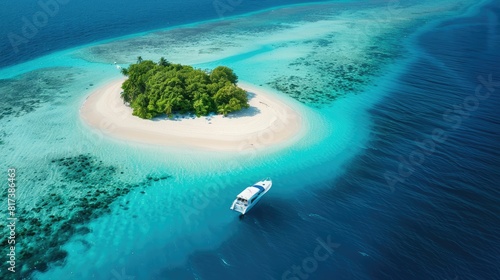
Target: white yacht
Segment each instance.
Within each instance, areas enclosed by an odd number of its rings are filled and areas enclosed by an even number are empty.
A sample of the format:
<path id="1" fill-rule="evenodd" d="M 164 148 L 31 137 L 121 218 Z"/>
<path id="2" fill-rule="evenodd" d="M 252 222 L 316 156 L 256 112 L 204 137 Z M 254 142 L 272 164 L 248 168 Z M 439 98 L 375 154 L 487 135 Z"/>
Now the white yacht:
<path id="1" fill-rule="evenodd" d="M 263 180 L 258 182 L 253 185 L 248 187 L 239 194 L 237 196 L 232 205 L 230 209 L 241 213 L 243 215 L 249 211 L 262 197 L 272 186 L 272 181 L 269 177 Z"/>

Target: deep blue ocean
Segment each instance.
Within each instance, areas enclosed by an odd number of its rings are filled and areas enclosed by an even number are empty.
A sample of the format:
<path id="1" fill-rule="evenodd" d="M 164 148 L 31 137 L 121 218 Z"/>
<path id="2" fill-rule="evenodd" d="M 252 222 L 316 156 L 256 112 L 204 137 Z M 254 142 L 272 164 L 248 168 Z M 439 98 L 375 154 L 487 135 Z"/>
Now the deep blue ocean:
<path id="1" fill-rule="evenodd" d="M 238 231 L 215 250 L 196 251 L 182 266 L 165 268 L 157 279 L 264 279 L 273 280 L 328 279 L 437 279 L 446 280 L 481 279 L 500 279 L 500 114 L 500 1 L 492 1 L 475 16 L 448 20 L 422 31 L 407 47 L 419 55 L 419 59 L 411 60 L 403 72 L 395 72 L 385 97 L 369 112 L 374 123 L 367 147 L 344 167 L 345 171 L 341 178 L 322 182 L 319 186 L 304 185 L 294 199 L 263 200 L 249 215 L 240 220 Z M 59 50 L 142 31 L 245 13 L 275 6 L 306 2 L 298 0 L 260 0 L 222 1 L 232 8 L 218 14 L 212 0 L 195 0 L 171 2 L 154 0 L 141 1 L 70 1 L 59 5 L 59 11 L 26 43 L 20 44 L 16 53 L 8 37 L 9 33 L 22 34 L 23 17 L 30 17 L 43 8 L 31 1 L 5 2 L 0 3 L 0 67 L 16 64 Z M 311 272 L 286 276 L 282 272 L 292 271 L 309 257 L 325 243 L 329 243 L 331 250 Z M 302 176 L 313 176 L 309 168 Z M 127 270 L 130 275 L 134 275 L 134 267 Z M 221 262 L 222 255 L 228 263 Z"/>
<path id="2" fill-rule="evenodd" d="M 126 2 L 114 0 L 108 1 L 43 0 L 39 1 L 3 1 L 0 5 L 0 68 L 31 59 L 60 50 L 139 32 L 149 31 L 155 29 L 212 19 L 223 18 L 276 6 L 288 4 L 313 2 L 315 1 L 287 0 L 214 0 L 164 1 L 159 0 L 131 1 Z M 18 35 L 26 39 L 20 39 L 12 34 Z M 33 24 L 32 29 L 26 22 Z"/>
<path id="3" fill-rule="evenodd" d="M 496 1 L 481 9 L 479 14 L 471 18 L 462 18 L 444 22 L 418 37 L 414 47 L 424 54 L 422 58 L 413 62 L 404 73 L 400 73 L 389 90 L 390 94 L 371 111 L 375 124 L 368 147 L 365 151 L 346 166 L 346 172 L 341 179 L 323 182 L 325 191 L 309 191 L 313 186 L 304 186 L 295 200 L 264 202 L 243 220 L 242 232 L 247 232 L 229 240 L 216 251 L 201 252 L 190 256 L 187 266 L 165 271 L 165 276 L 174 279 L 192 279 L 188 272 L 194 272 L 202 279 L 232 279 L 230 275 L 241 274 L 241 279 L 262 279 L 263 274 L 275 275 L 276 280 L 283 275 L 275 272 L 293 271 L 293 264 L 301 266 L 303 259 L 311 255 L 318 244 L 318 238 L 324 241 L 330 238 L 338 247 L 329 259 L 319 264 L 314 274 L 303 273 L 303 278 L 290 276 L 282 279 L 446 279 L 450 280 L 475 279 L 500 279 L 500 116 L 497 111 L 500 106 L 500 3 Z M 229 267 L 220 262 L 220 255 L 231 256 Z M 440 136 L 433 138 L 435 129 Z M 258 265 L 266 262 L 265 269 Z"/>

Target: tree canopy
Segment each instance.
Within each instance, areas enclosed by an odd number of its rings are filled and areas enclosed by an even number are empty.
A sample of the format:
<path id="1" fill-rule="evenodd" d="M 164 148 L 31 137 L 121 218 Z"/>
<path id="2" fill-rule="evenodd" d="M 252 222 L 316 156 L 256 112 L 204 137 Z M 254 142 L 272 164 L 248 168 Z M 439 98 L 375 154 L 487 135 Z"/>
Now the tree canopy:
<path id="1" fill-rule="evenodd" d="M 200 117 L 213 113 L 219 113 L 224 115 L 249 107 L 247 95 L 245 91 L 236 85 L 238 78 L 231 68 L 219 66 L 207 73 L 203 70 L 180 64 L 172 64 L 162 57 L 158 63 L 138 57 L 137 63 L 131 65 L 127 68 L 122 68 L 121 73 L 129 78 L 122 85 L 123 91 L 121 95 L 124 101 L 129 103 L 133 110 L 133 115 L 146 119 L 150 119 L 159 115 L 166 114 L 171 117 L 175 113 L 193 113 Z"/>

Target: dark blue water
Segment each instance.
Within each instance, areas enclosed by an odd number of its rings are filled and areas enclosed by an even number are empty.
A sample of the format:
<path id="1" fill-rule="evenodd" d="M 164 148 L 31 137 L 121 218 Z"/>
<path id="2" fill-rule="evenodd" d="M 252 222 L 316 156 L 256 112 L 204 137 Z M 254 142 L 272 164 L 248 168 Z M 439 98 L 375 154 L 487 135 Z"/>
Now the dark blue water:
<path id="1" fill-rule="evenodd" d="M 303 193 L 297 193 L 297 199 L 264 201 L 241 221 L 241 231 L 215 251 L 200 252 L 191 256 L 185 266 L 166 269 L 157 279 L 233 279 L 236 274 L 242 279 L 500 279 L 500 114 L 500 35 L 499 31 L 500 3 L 496 1 L 482 8 L 479 14 L 470 18 L 455 19 L 441 24 L 419 37 L 416 47 L 423 53 L 397 79 L 397 85 L 384 89 L 390 92 L 384 100 L 371 111 L 374 122 L 372 138 L 365 152 L 350 163 L 344 176 L 339 180 L 324 182 L 323 191 L 309 191 L 305 185 Z M 329 241 L 331 252 L 321 245 Z"/>
<path id="2" fill-rule="evenodd" d="M 255 11 L 274 6 L 297 3 L 312 2 L 307 0 L 213 0 L 162 1 L 158 0 L 130 1 L 125 2 L 117 0 L 102 1 L 94 0 L 81 1 L 71 0 L 47 0 L 35 1 L 21 0 L 19 1 L 1 1 L 0 6 L 0 68 L 38 57 L 55 51 L 114 37 L 160 28 L 204 20 L 230 16 Z"/>

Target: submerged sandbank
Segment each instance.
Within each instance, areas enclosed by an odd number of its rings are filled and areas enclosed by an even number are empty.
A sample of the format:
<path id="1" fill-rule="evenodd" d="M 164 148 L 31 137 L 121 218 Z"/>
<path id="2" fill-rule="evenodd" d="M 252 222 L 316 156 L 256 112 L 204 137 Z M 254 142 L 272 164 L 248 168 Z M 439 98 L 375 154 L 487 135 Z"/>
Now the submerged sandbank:
<path id="1" fill-rule="evenodd" d="M 195 148 L 219 151 L 238 151 L 248 149 L 257 149 L 287 142 L 299 137 L 303 128 L 302 116 L 289 104 L 256 86 L 244 83 L 237 84 L 249 93 L 249 100 L 250 108 L 231 114 L 226 117 L 219 115 L 209 117 L 181 116 L 171 119 L 164 117 L 146 120 L 132 115 L 132 109 L 124 103 L 120 96 L 123 79 L 117 79 L 95 90 L 85 101 L 80 110 L 80 114 L 85 123 L 107 135 L 124 140 L 148 144 L 187 148 Z"/>

